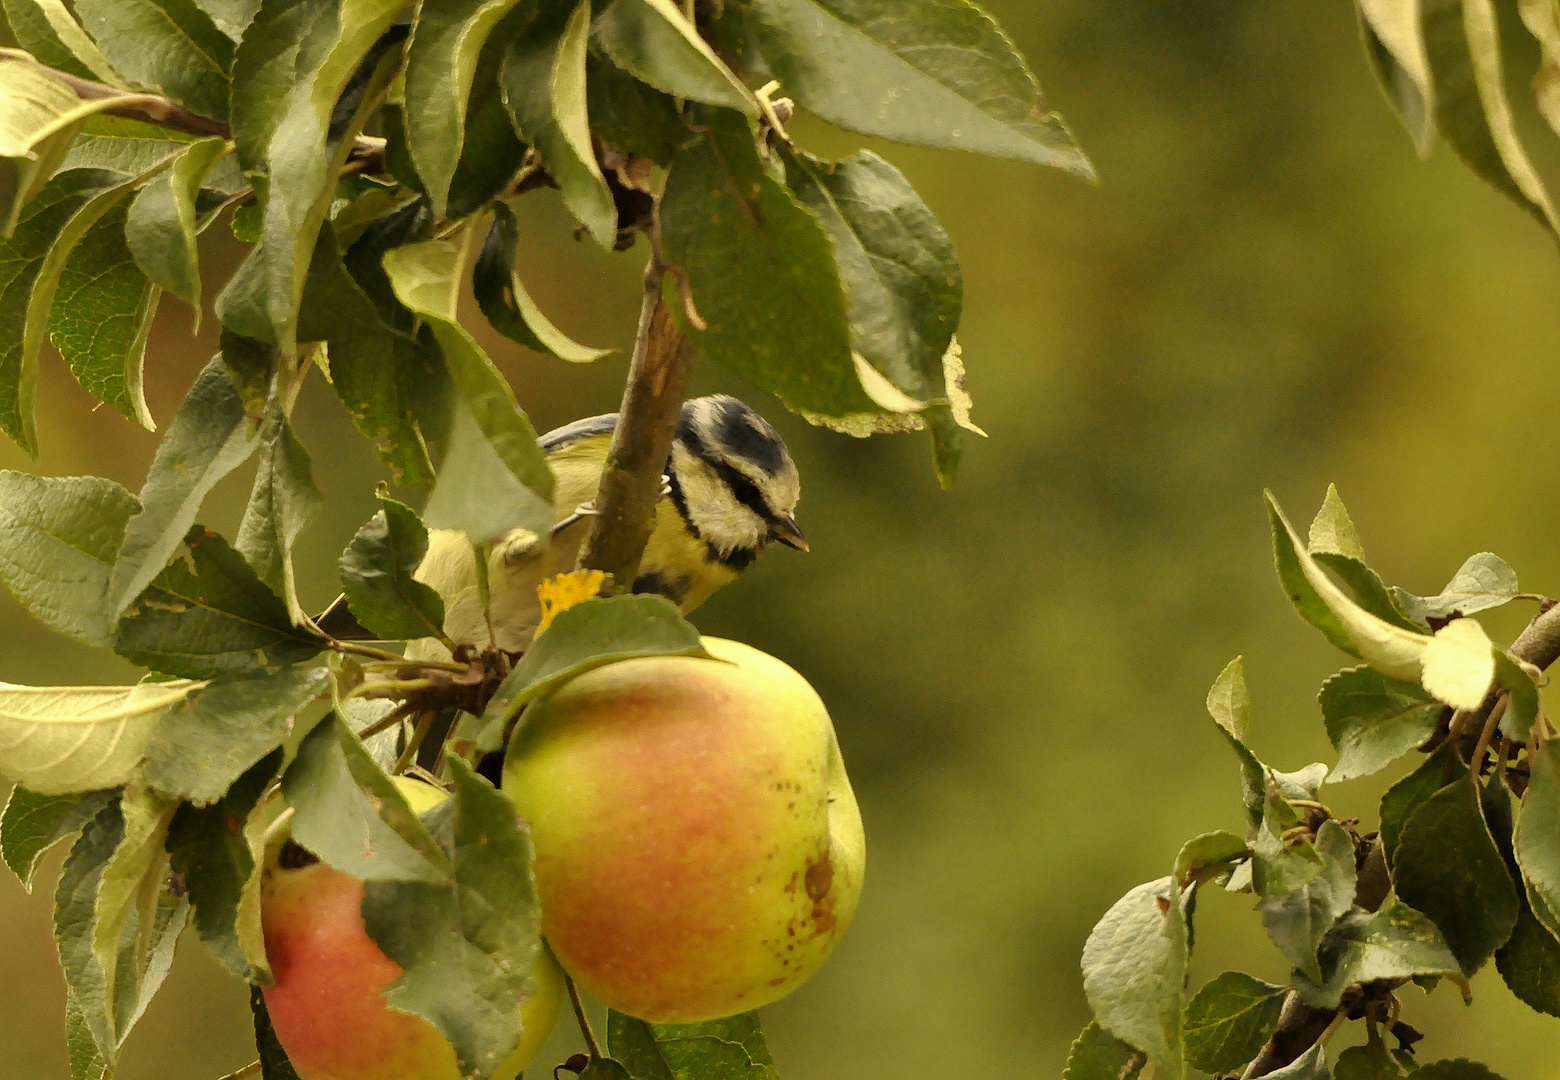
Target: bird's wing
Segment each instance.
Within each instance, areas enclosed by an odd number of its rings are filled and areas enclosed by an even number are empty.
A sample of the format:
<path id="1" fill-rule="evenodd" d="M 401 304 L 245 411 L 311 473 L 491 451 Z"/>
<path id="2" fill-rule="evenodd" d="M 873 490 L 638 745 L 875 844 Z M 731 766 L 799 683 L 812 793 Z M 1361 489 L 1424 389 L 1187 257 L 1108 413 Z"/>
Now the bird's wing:
<path id="1" fill-rule="evenodd" d="M 612 434 L 619 414 L 611 413 L 581 419 L 552 430 L 541 436 L 538 441 L 541 447 L 549 456 L 575 441 L 586 437 Z"/>

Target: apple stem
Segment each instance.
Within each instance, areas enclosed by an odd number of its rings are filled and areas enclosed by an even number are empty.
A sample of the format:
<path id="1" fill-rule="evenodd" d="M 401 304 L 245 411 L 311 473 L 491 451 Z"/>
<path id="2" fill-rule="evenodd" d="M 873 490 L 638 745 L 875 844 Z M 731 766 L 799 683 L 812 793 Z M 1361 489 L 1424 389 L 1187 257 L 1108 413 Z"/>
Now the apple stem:
<path id="1" fill-rule="evenodd" d="M 586 1014 L 577 988 L 571 976 L 565 974 L 565 983 L 576 1018 L 590 1057 L 593 1062 L 602 1059 L 603 1054 Z"/>

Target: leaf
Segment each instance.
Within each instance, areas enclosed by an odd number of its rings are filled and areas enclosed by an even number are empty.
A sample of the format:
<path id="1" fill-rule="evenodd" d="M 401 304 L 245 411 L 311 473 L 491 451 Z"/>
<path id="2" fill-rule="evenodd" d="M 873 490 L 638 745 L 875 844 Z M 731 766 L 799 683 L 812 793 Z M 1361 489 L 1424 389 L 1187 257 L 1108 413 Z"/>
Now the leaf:
<path id="1" fill-rule="evenodd" d="M 431 484 L 435 474 L 427 452 L 427 418 L 445 396 L 436 385 L 446 378 L 436 356 L 431 358 L 411 334 L 385 323 L 373 301 L 346 268 L 331 225 L 324 226 L 313 255 L 300 312 L 300 339 L 327 340 L 329 377 L 333 387 L 377 457 L 401 484 Z M 371 260 L 375 268 L 387 245 L 398 238 L 372 226 L 351 250 Z"/>
<path id="2" fill-rule="evenodd" d="M 1073 1042 L 1062 1080 L 1134 1080 L 1141 1072 L 1146 1056 L 1108 1033 L 1096 1022 L 1091 1022 Z"/>
<path id="3" fill-rule="evenodd" d="M 247 771 L 218 803 L 202 808 L 187 804 L 180 806 L 170 825 L 167 842 L 172 869 L 183 876 L 193 908 L 196 930 L 211 954 L 234 976 L 252 982 L 269 981 L 270 974 L 265 955 L 260 920 L 260 867 L 268 814 L 258 801 L 280 765 L 282 754 L 274 751 Z"/>
<path id="4" fill-rule="evenodd" d="M 323 668 L 290 667 L 273 674 L 253 674 L 219 679 L 189 695 L 167 713 L 146 750 L 144 781 L 164 794 L 200 805 L 219 801 L 233 783 L 275 749 L 292 729 L 296 713 L 329 690 L 329 672 Z"/>
<path id="5" fill-rule="evenodd" d="M 423 9 L 416 21 L 407 53 L 403 115 L 408 150 L 431 199 L 435 214 L 446 218 L 449 190 L 464 148 L 466 114 L 481 54 L 492 30 L 516 5 L 517 0 L 455 0 Z"/>
<path id="6" fill-rule="evenodd" d="M 1406 617 L 1379 576 L 1367 563 L 1362 543 L 1335 486 L 1330 484 L 1322 506 L 1311 525 L 1307 548 L 1312 557 L 1339 576 L 1354 594 L 1355 601 L 1367 611 L 1388 622 L 1416 633 L 1423 633 L 1425 628 Z"/>
<path id="7" fill-rule="evenodd" d="M 501 729 L 526 703 L 544 695 L 582 673 L 626 659 L 650 656 L 707 656 L 697 630 L 682 617 L 675 605 L 663 597 L 647 594 L 588 599 L 558 613 L 495 692 L 486 714 L 496 729 Z"/>
<path id="8" fill-rule="evenodd" d="M 923 0 L 911 18 L 892 0 L 753 0 L 746 8 L 745 32 L 785 90 L 804 108 L 845 129 L 902 142 L 956 149 L 1057 167 L 1091 180 L 1095 173 L 1060 118 L 1046 109 L 1034 78 L 1016 49 L 990 16 L 968 0 Z"/>
<path id="9" fill-rule="evenodd" d="M 1174 879 L 1163 878 L 1135 887 L 1116 903 L 1092 930 L 1083 950 L 1082 965 L 1086 996 L 1098 1022 L 1115 1037 L 1143 1050 L 1158 1069 L 1174 1077 L 1182 1074 L 1181 1024 L 1183 988 L 1189 953 L 1187 929 Z"/>
<path id="10" fill-rule="evenodd" d="M 262 1080 L 299 1080 L 272 1026 L 265 1004 L 261 986 L 250 986 L 250 1006 L 252 1014 L 256 1045 L 260 1064 Z"/>
<path id="11" fill-rule="evenodd" d="M 32 687 L 0 683 L 0 772 L 40 795 L 55 795 L 99 790 L 119 786 L 130 778 L 163 715 L 203 684 L 184 680 L 123 687 Z"/>
<path id="12" fill-rule="evenodd" d="M 1319 699 L 1328 734 L 1340 757 L 1327 779 L 1335 783 L 1373 774 L 1426 741 L 1434 734 L 1444 707 L 1415 683 L 1390 678 L 1369 667 L 1354 667 L 1338 673 L 1324 682 Z"/>
<path id="13" fill-rule="evenodd" d="M 197 5 L 210 16 L 215 24 L 228 36 L 236 42 L 240 40 L 244 31 L 253 19 L 260 5 L 260 0 L 196 0 Z"/>
<path id="14" fill-rule="evenodd" d="M 121 984 L 126 940 L 137 972 L 142 964 L 138 930 L 151 928 L 159 889 L 169 862 L 164 839 L 178 804 L 138 785 L 126 788 L 120 804 L 124 832 L 110 859 L 103 865 L 93 910 L 92 951 L 103 974 L 103 998 L 116 1006 L 115 1030 L 121 1043 L 133 1021 L 120 1006 L 121 997 L 134 1001 L 138 995 L 133 983 Z"/>
<path id="15" fill-rule="evenodd" d="M 1280 895 L 1265 895 L 1259 906 L 1265 927 L 1273 941 L 1291 962 L 1316 983 L 1325 980 L 1317 957 L 1318 949 L 1325 935 L 1353 906 L 1356 890 L 1355 846 L 1346 829 L 1335 820 L 1328 820 L 1317 832 L 1314 849 L 1322 862 L 1321 870 L 1297 890 Z"/>
<path id="16" fill-rule="evenodd" d="M 1456 619 L 1438 631 L 1424 650 L 1422 656 L 1422 685 L 1434 696 L 1456 708 L 1467 710 L 1477 709 L 1493 684 L 1496 670 L 1495 650 L 1481 624 L 1472 619 Z"/>
<path id="17" fill-rule="evenodd" d="M 1255 1057 L 1276 1027 L 1288 988 L 1264 982 L 1242 972 L 1228 971 L 1209 982 L 1186 1004 L 1184 1033 L 1187 1064 L 1203 1072 L 1214 1073 L 1239 1070 Z"/>
<path id="18" fill-rule="evenodd" d="M 1533 88 L 1540 111 L 1555 131 L 1560 134 L 1560 11 L 1556 11 L 1552 0 L 1519 0 L 1518 7 L 1523 23 L 1541 46 L 1541 64 L 1533 80 Z"/>
<path id="19" fill-rule="evenodd" d="M 1438 791 L 1467 774 L 1467 768 L 1457 751 L 1454 740 L 1447 739 L 1410 774 L 1393 784 L 1383 796 L 1380 811 L 1382 841 L 1389 866 L 1393 862 L 1397 843 L 1403 827 L 1415 810 Z"/>
<path id="20" fill-rule="evenodd" d="M 107 1080 L 109 1065 L 99 1052 L 91 1031 L 88 1026 L 81 1006 L 74 993 L 67 988 L 65 1016 L 65 1029 L 69 1067 L 72 1080 Z"/>
<path id="21" fill-rule="evenodd" d="M 1478 786 L 1471 777 L 1452 782 L 1416 808 L 1402 829 L 1393 858 L 1394 884 L 1401 899 L 1427 916 L 1440 928 L 1465 975 L 1472 976 L 1509 936 L 1518 918 L 1519 898 L 1486 823 L 1480 803 Z"/>
<path id="22" fill-rule="evenodd" d="M 777 1080 L 777 1075 L 755 1011 L 695 1024 L 650 1024 L 610 1009 L 608 1016 L 608 1044 L 611 1054 L 625 1066 L 632 1080 L 708 1080 L 717 1076 L 725 1080 Z"/>
<path id="23" fill-rule="evenodd" d="M 314 481 L 310 455 L 297 437 L 279 401 L 274 400 L 268 405 L 262 430 L 259 466 L 238 535 L 237 549 L 268 588 L 282 597 L 292 622 L 300 626 L 306 617 L 298 600 L 292 560 L 293 549 L 300 534 L 314 521 L 325 501 Z"/>
<path id="24" fill-rule="evenodd" d="M 1534 913 L 1553 935 L 1560 936 L 1560 848 L 1555 838 L 1560 835 L 1560 740 L 1550 739 L 1529 748 L 1531 777 L 1523 799 L 1513 842 L 1516 857 Z"/>
<path id="25" fill-rule="evenodd" d="M 631 73 L 637 79 L 669 95 L 735 110 L 755 118 L 761 113 L 755 97 L 710 46 L 673 0 L 622 0 L 607 5 L 596 25 L 596 35 L 603 49 L 617 66 Z"/>
<path id="26" fill-rule="evenodd" d="M 1332 1075 L 1326 1064 L 1324 1043 L 1318 1040 L 1311 1048 L 1288 1065 L 1266 1074 L 1269 1080 L 1331 1080 Z"/>
<path id="27" fill-rule="evenodd" d="M 576 343 L 550 322 L 532 300 L 515 270 L 519 236 L 518 223 L 508 205 L 499 203 L 494 205 L 494 219 L 474 267 L 474 294 L 485 317 L 496 331 L 523 346 L 572 363 L 588 363 L 611 354 L 615 350 L 590 348 Z"/>
<path id="28" fill-rule="evenodd" d="M 229 81 L 235 45 L 192 0 L 75 0 L 84 25 L 114 67 L 128 79 L 171 98 L 199 114 L 220 122 L 229 119 Z"/>
<path id="29" fill-rule="evenodd" d="M 1406 614 L 1422 622 L 1465 616 L 1501 606 L 1521 595 L 1515 570 L 1493 553 L 1484 552 L 1470 556 L 1440 593 L 1431 597 L 1418 597 L 1396 589 L 1396 597 Z"/>
<path id="30" fill-rule="evenodd" d="M 1351 985 L 1385 979 L 1404 979 L 1430 975 L 1457 975 L 1459 967 L 1442 934 L 1430 920 L 1390 893 L 1377 912 L 1371 914 L 1357 908 L 1343 916 L 1324 938 L 1319 954 L 1323 973 L 1328 977 L 1324 986 L 1316 986 L 1302 974 L 1297 975 L 1296 984 L 1306 1002 L 1316 1008 L 1336 1008 L 1345 989 Z"/>
<path id="31" fill-rule="evenodd" d="M 428 545 L 426 529 L 411 508 L 389 497 L 383 488 L 378 497 L 382 509 L 360 529 L 340 559 L 342 583 L 350 610 L 362 625 L 383 640 L 401 640 L 443 636 L 444 604 L 438 593 L 412 576 L 426 554 Z"/>
<path id="32" fill-rule="evenodd" d="M 1419 1068 L 1413 1075 L 1418 1080 L 1500 1080 L 1502 1079 L 1485 1065 L 1465 1059 L 1444 1059 Z"/>
<path id="33" fill-rule="evenodd" d="M 441 885 L 449 880 L 449 860 L 386 774 L 372 761 L 359 740 L 334 713 L 318 724 L 302 741 L 296 758 L 283 775 L 281 790 L 294 811 L 291 827 L 293 839 L 331 866 L 363 881 L 418 881 Z"/>
<path id="34" fill-rule="evenodd" d="M 588 109 L 592 133 L 609 145 L 629 155 L 645 158 L 662 165 L 668 164 L 679 149 L 692 138 L 692 133 L 684 121 L 673 97 L 647 85 L 605 57 L 592 53 L 587 55 L 587 87 Z M 614 4 L 597 24 L 599 28 L 619 7 Z"/>
<path id="35" fill-rule="evenodd" d="M 929 405 L 950 400 L 942 360 L 953 341 L 962 308 L 962 274 L 950 240 L 928 208 L 898 170 L 878 156 L 866 151 L 842 162 L 827 164 L 807 155 L 785 154 L 787 183 L 799 200 L 816 214 L 829 234 L 848 302 L 852 343 L 863 387 L 878 405 L 896 413 L 921 412 Z M 863 360 L 880 379 L 859 370 Z"/>
<path id="36" fill-rule="evenodd" d="M 124 820 L 117 797 L 106 803 L 86 825 L 65 860 L 55 894 L 54 916 L 56 944 L 69 995 L 68 1013 L 74 1010 L 77 1030 L 84 1028 L 107 1066 L 116 1056 L 118 1038 L 115 1029 L 115 1012 L 105 997 L 106 986 L 102 970 L 94 956 L 92 935 L 95 903 L 104 869 L 124 837 Z M 71 1040 L 79 1049 L 71 1055 L 86 1062 L 92 1057 L 78 1037 Z"/>
<path id="37" fill-rule="evenodd" d="M 1263 816 L 1252 843 L 1253 888 L 1263 897 L 1282 896 L 1303 888 L 1327 868 L 1327 862 L 1317 850 L 1317 845 L 1308 839 L 1284 841 L 1283 836 L 1301 822 L 1301 817 L 1289 804 L 1275 777 L 1270 778 L 1266 788 Z"/>
<path id="38" fill-rule="evenodd" d="M 316 240 L 335 195 L 335 183 L 355 137 L 399 66 L 401 42 L 380 39 L 405 5 L 399 0 L 264 0 L 239 45 L 233 67 L 232 127 L 240 161 L 246 170 L 270 175 L 262 201 L 262 240 L 218 299 L 218 317 L 235 331 L 276 343 L 286 355 L 294 350 L 297 313 Z M 337 103 L 360 65 L 371 58 L 373 63 L 355 111 L 344 123 L 332 123 Z"/>
<path id="39" fill-rule="evenodd" d="M 203 178 L 228 152 L 226 141 L 220 138 L 206 138 L 187 146 L 169 170 L 144 187 L 131 205 L 125 227 L 125 238 L 143 274 L 196 309 L 197 320 L 201 309 L 201 287 L 197 241 L 197 201 Z"/>
<path id="40" fill-rule="evenodd" d="M 1554 230 L 1556 218 L 1548 193 L 1521 145 L 1506 101 L 1495 14 L 1491 0 L 1420 0 L 1422 27 L 1430 69 L 1435 82 L 1436 119 L 1439 129 L 1469 168 Z"/>
<path id="41" fill-rule="evenodd" d="M 1379 1036 L 1363 1046 L 1356 1046 L 1345 1049 L 1339 1056 L 1333 1071 L 1335 1080 L 1401 1080 L 1403 1073 L 1387 1049 L 1384 1041 Z"/>
<path id="42" fill-rule="evenodd" d="M 1221 830 L 1198 835 L 1185 843 L 1177 854 L 1173 875 L 1183 889 L 1194 881 L 1210 880 L 1219 885 L 1228 880 L 1233 864 L 1244 860 L 1251 854 L 1246 841 L 1230 832 Z"/>
<path id="43" fill-rule="evenodd" d="M 220 479 L 248 459 L 258 443 L 254 429 L 247 423 L 242 399 L 220 356 L 203 369 L 160 444 L 140 496 L 142 510 L 126 525 L 124 542 L 112 572 L 106 608 L 110 622 L 118 618 L 162 572 L 191 527 L 204 497 Z"/>
<path id="44" fill-rule="evenodd" d="M 1517 998 L 1538 1012 L 1560 1017 L 1560 942 L 1534 915 L 1528 904 L 1523 903 L 1516 925 L 1509 939 L 1495 954 L 1496 967 L 1506 984 Z"/>
<path id="45" fill-rule="evenodd" d="M 176 559 L 122 616 L 115 633 L 114 650 L 133 662 L 166 674 L 202 678 L 249 673 L 274 673 L 289 664 L 309 659 L 323 648 L 324 640 L 293 625 L 285 604 L 260 581 L 246 561 L 219 536 L 197 524 L 186 537 L 192 565 Z"/>
<path id="46" fill-rule="evenodd" d="M 461 244 L 438 240 L 396 248 L 385 254 L 383 264 L 398 299 L 425 320 L 441 347 L 449 373 L 482 438 L 519 483 L 534 496 L 515 506 L 509 528 L 519 524 L 539 532 L 551 526 L 554 477 L 530 422 L 516 402 L 512 388 L 470 334 L 458 323 L 458 302 L 467 250 L 477 230 L 467 227 Z M 446 524 L 431 513 L 439 492 L 436 488 L 425 516 L 430 523 L 442 527 Z M 472 536 L 476 543 L 491 539 Z"/>
<path id="47" fill-rule="evenodd" d="M 1538 687 L 1529 671 L 1502 650 L 1494 649 L 1497 683 L 1508 690 L 1507 708 L 1500 721 L 1499 729 L 1507 738 L 1526 743 L 1531 740 L 1533 726 L 1539 716 L 1540 704 Z"/>
<path id="48" fill-rule="evenodd" d="M 532 876 L 533 853 L 530 837 L 509 799 L 452 753 L 445 760 L 455 785 L 452 799 L 429 812 L 429 824 L 448 857 L 452 880 L 445 884 L 379 881 L 365 886 L 362 911 L 369 935 L 405 972 L 383 991 L 390 1008 L 424 1017 L 453 1044 L 463 1076 L 489 1076 L 515 1047 L 521 1034 L 518 1004 L 538 991 L 531 972 L 540 942 L 540 912 Z"/>
<path id="49" fill-rule="evenodd" d="M 4 14 L 19 44 L 42 64 L 82 78 L 97 80 L 116 86 L 122 86 L 123 82 L 62 0 L 4 0 Z"/>
<path id="50" fill-rule="evenodd" d="M 504 99 L 520 137 L 533 146 L 560 189 L 565 204 L 600 246 L 612 251 L 617 240 L 618 214 L 614 200 L 597 163 L 587 115 L 586 76 L 586 45 L 590 30 L 591 0 L 568 3 L 552 0 L 541 5 L 540 14 L 509 47 L 500 76 Z M 640 0 L 626 0 L 630 7 Z"/>
<path id="51" fill-rule="evenodd" d="M 1340 649 L 1361 657 L 1384 674 L 1406 680 L 1420 678 L 1421 658 L 1430 638 L 1386 622 L 1364 610 L 1347 597 L 1312 558 L 1270 492 L 1267 497 L 1278 575 L 1297 611 Z"/>
<path id="52" fill-rule="evenodd" d="M 0 237 L 11 238 L 24 206 L 40 193 L 64 158 L 81 122 L 98 109 L 84 106 L 73 90 L 58 80 L 24 61 L 0 58 L 0 98 L 12 104 L 0 117 Z"/>
<path id="53" fill-rule="evenodd" d="M 1386 94 L 1397 110 L 1421 157 L 1429 156 L 1435 134 L 1432 83 L 1417 3 L 1405 4 L 1387 0 L 1359 0 L 1360 19 L 1369 55 Z"/>
<path id="54" fill-rule="evenodd" d="M 123 539 L 126 523 L 140 505 L 134 496 L 113 481 L 95 477 L 49 478 L 5 470 L 0 472 L 0 578 L 32 615 L 55 630 L 93 646 L 107 646 L 111 639 L 111 622 L 102 607 L 113 564 Z"/>
<path id="55" fill-rule="evenodd" d="M 685 270 L 707 332 L 692 331 L 689 338 L 705 355 L 780 397 L 790 408 L 834 417 L 882 411 L 862 387 L 853 356 L 844 293 L 831 242 L 814 215 L 763 170 L 747 122 L 732 113 L 716 113 L 704 135 L 673 159 L 660 212 L 667 259 Z"/>
<path id="56" fill-rule="evenodd" d="M 121 201 L 104 213 L 75 246 L 60 273 L 46 322 L 47 335 L 84 389 L 150 431 L 156 427 L 146 403 L 142 386 L 145 351 L 162 290 L 149 283 L 136 264 L 125 240 L 126 209 Z"/>
<path id="57" fill-rule="evenodd" d="M 1243 674 L 1243 659 L 1237 656 L 1223 669 L 1210 690 L 1206 702 L 1208 711 L 1240 760 L 1243 798 L 1250 826 L 1255 829 L 1263 819 L 1266 785 L 1266 768 L 1244 744 L 1245 733 L 1249 724 L 1250 698 Z"/>
<path id="58" fill-rule="evenodd" d="M 0 855 L 29 893 L 42 857 L 55 845 L 79 832 L 112 796 L 111 792 L 91 792 L 86 794 L 42 795 L 18 784 L 12 787 L 0 820 Z"/>

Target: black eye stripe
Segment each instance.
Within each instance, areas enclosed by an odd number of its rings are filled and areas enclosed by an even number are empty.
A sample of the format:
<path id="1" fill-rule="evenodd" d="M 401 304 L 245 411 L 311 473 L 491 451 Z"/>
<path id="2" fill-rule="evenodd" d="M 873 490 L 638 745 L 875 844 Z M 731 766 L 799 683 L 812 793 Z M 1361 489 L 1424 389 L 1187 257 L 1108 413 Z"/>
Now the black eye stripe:
<path id="1" fill-rule="evenodd" d="M 755 484 L 738 470 L 725 462 L 715 461 L 711 463 L 717 474 L 727 485 L 738 502 L 752 511 L 767 523 L 773 523 L 775 516 Z"/>

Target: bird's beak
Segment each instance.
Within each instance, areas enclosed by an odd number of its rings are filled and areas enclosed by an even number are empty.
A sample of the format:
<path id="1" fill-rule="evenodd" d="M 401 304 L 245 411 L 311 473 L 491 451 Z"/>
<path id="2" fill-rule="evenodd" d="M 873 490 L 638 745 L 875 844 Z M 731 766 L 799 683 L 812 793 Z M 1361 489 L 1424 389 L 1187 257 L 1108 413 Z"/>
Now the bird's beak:
<path id="1" fill-rule="evenodd" d="M 811 551 L 807 540 L 792 515 L 784 515 L 773 520 L 771 524 L 771 534 L 774 539 L 790 547 L 803 552 Z"/>

